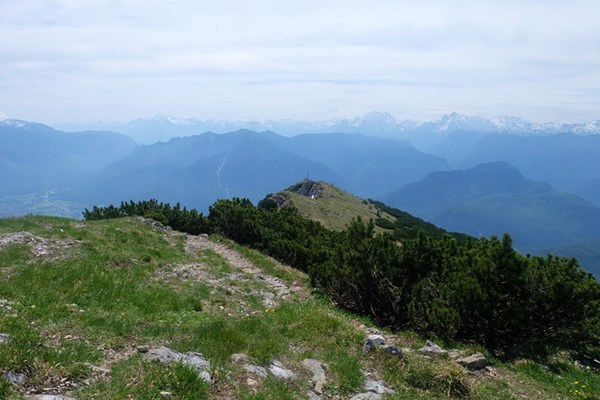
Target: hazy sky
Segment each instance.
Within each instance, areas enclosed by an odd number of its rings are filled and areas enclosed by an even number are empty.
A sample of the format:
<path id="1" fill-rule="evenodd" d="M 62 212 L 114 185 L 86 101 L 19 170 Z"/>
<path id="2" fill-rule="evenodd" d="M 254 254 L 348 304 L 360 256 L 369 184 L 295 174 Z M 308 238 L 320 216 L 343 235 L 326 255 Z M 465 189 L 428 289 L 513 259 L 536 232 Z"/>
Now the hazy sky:
<path id="1" fill-rule="evenodd" d="M 389 112 L 399 119 L 431 120 L 451 111 L 484 116 L 516 115 L 535 121 L 573 122 L 600 119 L 600 2 L 596 0 L 474 0 L 470 1 L 328 0 L 125 0 L 113 1 L 75 0 L 0 0 L 0 116 L 47 122 L 126 120 L 160 114 L 207 119 L 273 119 L 288 118 L 316 120 L 355 116 L 374 110 Z"/>

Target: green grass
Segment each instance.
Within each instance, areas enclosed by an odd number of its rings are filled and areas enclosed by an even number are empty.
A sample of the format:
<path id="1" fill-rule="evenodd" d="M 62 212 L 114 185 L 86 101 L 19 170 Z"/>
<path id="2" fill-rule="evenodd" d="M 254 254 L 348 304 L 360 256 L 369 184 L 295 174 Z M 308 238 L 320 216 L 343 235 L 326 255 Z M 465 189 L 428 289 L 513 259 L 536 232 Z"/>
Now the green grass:
<path id="1" fill-rule="evenodd" d="M 336 230 L 344 230 L 353 218 L 360 217 L 363 221 L 374 220 L 378 218 L 388 219 L 393 223 L 397 219 L 386 213 L 378 210 L 375 206 L 360 198 L 343 191 L 337 187 L 327 184 L 323 184 L 324 189 L 321 197 L 317 199 L 313 199 L 288 190 L 282 191 L 302 215 L 319 222 L 329 229 Z M 383 231 L 381 228 L 377 227 L 377 231 Z"/>
<path id="2" fill-rule="evenodd" d="M 50 248 L 57 243 L 54 259 L 35 258 L 27 244 L 16 244 L 0 249 L 0 333 L 10 334 L 14 341 L 0 348 L 0 371 L 14 371 L 27 373 L 29 388 L 57 387 L 63 379 L 80 385 L 70 396 L 80 399 L 162 399 L 161 392 L 170 392 L 173 399 L 229 398 L 248 399 L 304 399 L 310 386 L 308 373 L 302 370 L 301 363 L 304 358 L 319 359 L 327 365 L 326 394 L 344 399 L 361 391 L 365 371 L 387 382 L 397 392 L 386 399 L 438 399 L 457 398 L 480 399 L 595 399 L 600 391 L 599 375 L 573 365 L 567 357 L 546 360 L 547 370 L 532 362 L 504 362 L 492 358 L 497 377 L 475 378 L 446 358 L 430 361 L 411 353 L 401 361 L 383 352 L 364 354 L 361 348 L 365 333 L 355 327 L 368 321 L 336 309 L 324 299 L 312 296 L 307 289 L 274 307 L 265 309 L 258 292 L 265 289 L 264 284 L 229 264 L 221 254 L 210 249 L 186 255 L 183 235 L 169 235 L 142 224 L 135 218 L 89 222 L 47 217 L 26 217 L 0 220 L 0 233 L 27 231 L 45 240 Z M 135 348 L 139 345 L 164 345 L 182 351 L 202 352 L 212 365 L 213 385 L 205 384 L 193 371 L 179 364 L 162 365 L 145 362 Z M 299 375 L 297 379 L 287 382 L 271 377 L 259 381 L 256 387 L 246 385 L 248 376 L 241 367 L 230 360 L 231 354 L 247 353 L 253 363 L 265 367 L 276 358 Z M 219 238 L 212 238 L 236 250 L 265 274 L 275 276 L 289 284 L 306 285 L 306 276 L 256 252 Z M 20 399 L 25 392 L 0 377 L 0 398 Z M 426 339 L 410 332 L 403 332 L 397 334 L 402 347 L 420 348 Z M 89 365 L 110 369 L 110 375 L 99 376 Z M 189 276 L 176 274 L 176 265 L 189 266 Z M 69 248 L 57 246 L 62 240 L 74 242 Z M 456 343 L 439 343 L 446 347 L 466 347 Z M 247 278 L 243 280 L 229 279 L 230 273 Z"/>

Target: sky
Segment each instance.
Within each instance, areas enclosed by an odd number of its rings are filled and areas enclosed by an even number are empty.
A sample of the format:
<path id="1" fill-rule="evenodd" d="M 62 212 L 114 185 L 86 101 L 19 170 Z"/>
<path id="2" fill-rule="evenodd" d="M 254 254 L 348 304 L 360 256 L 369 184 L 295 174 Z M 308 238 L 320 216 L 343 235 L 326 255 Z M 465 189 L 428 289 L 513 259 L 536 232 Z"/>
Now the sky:
<path id="1" fill-rule="evenodd" d="M 0 0 L 0 116 L 49 123 L 87 121 L 126 121 L 160 114 L 205 119 L 248 120 L 282 119 L 323 120 L 354 117 L 371 111 L 388 112 L 398 119 L 432 120 L 452 111 L 489 118 L 511 114 L 536 122 L 584 122 L 600 119 L 600 3 L 596 0 L 471 0 L 410 1 L 394 0 L 116 0 Z"/>

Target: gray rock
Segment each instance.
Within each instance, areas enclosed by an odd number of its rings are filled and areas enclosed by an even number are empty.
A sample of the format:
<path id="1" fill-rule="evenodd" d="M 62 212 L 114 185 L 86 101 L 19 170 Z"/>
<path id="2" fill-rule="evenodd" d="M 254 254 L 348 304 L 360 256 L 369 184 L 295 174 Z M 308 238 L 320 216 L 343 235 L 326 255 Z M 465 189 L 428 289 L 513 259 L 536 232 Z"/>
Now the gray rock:
<path id="1" fill-rule="evenodd" d="M 234 363 L 240 363 L 244 361 L 248 361 L 249 360 L 249 356 L 247 354 L 239 353 L 235 353 L 230 356 L 230 360 Z"/>
<path id="2" fill-rule="evenodd" d="M 279 378 L 286 380 L 295 378 L 295 373 L 290 370 L 285 368 L 282 363 L 277 360 L 273 360 L 271 363 L 269 367 L 269 372 L 273 375 Z"/>
<path id="3" fill-rule="evenodd" d="M 25 400 L 76 400 L 73 398 L 64 396 L 56 395 L 31 395 L 25 397 Z"/>
<path id="4" fill-rule="evenodd" d="M 148 361 L 166 363 L 177 362 L 181 360 L 182 354 L 178 352 L 163 346 L 150 350 L 145 354 L 144 359 Z"/>
<path id="5" fill-rule="evenodd" d="M 0 345 L 3 345 L 8 344 L 12 341 L 12 337 L 10 335 L 6 334 L 0 333 Z"/>
<path id="6" fill-rule="evenodd" d="M 150 350 L 144 355 L 144 359 L 148 361 L 166 363 L 179 362 L 197 371 L 200 377 L 204 380 L 209 383 L 212 381 L 212 377 L 208 371 L 210 364 L 200 353 L 190 352 L 183 354 L 163 346 Z"/>
<path id="7" fill-rule="evenodd" d="M 243 364 L 243 369 L 258 376 L 263 377 L 263 378 L 267 376 L 267 370 L 263 367 L 252 364 Z"/>
<path id="8" fill-rule="evenodd" d="M 403 358 L 403 353 L 401 349 L 395 346 L 387 345 L 381 347 L 385 351 L 398 358 L 401 359 Z"/>
<path id="9" fill-rule="evenodd" d="M 479 370 L 485 368 L 489 363 L 485 356 L 479 352 L 472 355 L 465 357 L 457 359 L 456 362 L 465 367 L 471 370 Z"/>
<path id="10" fill-rule="evenodd" d="M 447 351 L 442 349 L 441 347 L 434 343 L 428 340 L 427 339 L 425 346 L 418 350 L 420 354 L 432 357 L 436 357 L 440 355 L 440 354 L 444 354 L 448 352 Z"/>
<path id="11" fill-rule="evenodd" d="M 17 372 L 11 371 L 5 371 L 3 375 L 6 380 L 17 386 L 24 386 L 26 383 L 28 378 L 25 374 Z"/>
<path id="12" fill-rule="evenodd" d="M 376 347 L 383 346 L 385 342 L 385 340 L 382 335 L 372 334 L 367 337 L 368 340 L 371 340 Z"/>
<path id="13" fill-rule="evenodd" d="M 146 345 L 140 345 L 136 347 L 136 350 L 140 353 L 146 353 L 150 350 L 150 346 Z"/>
<path id="14" fill-rule="evenodd" d="M 368 353 L 375 350 L 376 348 L 376 347 L 372 341 L 368 339 L 366 339 L 363 344 L 362 349 L 363 353 Z"/>
<path id="15" fill-rule="evenodd" d="M 395 392 L 394 390 L 387 388 L 384 381 L 383 380 L 377 381 L 372 380 L 368 380 L 364 382 L 364 386 L 365 390 L 378 394 L 394 394 Z"/>
<path id="16" fill-rule="evenodd" d="M 384 344 L 384 338 L 380 335 L 374 334 L 370 334 L 365 340 L 363 344 L 363 348 L 362 348 L 364 353 L 367 353 L 376 349 L 377 348 L 382 347 Z"/>
<path id="17" fill-rule="evenodd" d="M 310 400 L 321 400 L 321 397 L 314 392 L 312 391 L 308 391 L 307 394 L 307 399 Z"/>
<path id="18" fill-rule="evenodd" d="M 363 393 L 360 393 L 349 399 L 351 400 L 381 400 L 382 396 L 379 394 L 371 392 L 367 392 Z"/>
<path id="19" fill-rule="evenodd" d="M 306 359 L 302 361 L 302 366 L 312 374 L 311 381 L 314 385 L 314 391 L 318 394 L 323 394 L 323 386 L 326 384 L 327 380 L 323 365 L 320 361 L 312 359 Z"/>

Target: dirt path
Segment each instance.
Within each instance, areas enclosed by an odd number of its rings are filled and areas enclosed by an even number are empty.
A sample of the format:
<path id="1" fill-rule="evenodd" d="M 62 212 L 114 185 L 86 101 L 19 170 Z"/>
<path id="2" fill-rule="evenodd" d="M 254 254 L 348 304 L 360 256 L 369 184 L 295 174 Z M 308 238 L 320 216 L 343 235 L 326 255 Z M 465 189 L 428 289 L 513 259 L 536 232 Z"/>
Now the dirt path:
<path id="1" fill-rule="evenodd" d="M 229 246 L 211 241 L 205 236 L 186 235 L 186 240 L 185 249 L 188 254 L 196 254 L 205 250 L 210 249 L 222 257 L 230 266 L 244 274 L 251 275 L 267 289 L 260 292 L 263 302 L 266 307 L 271 307 L 277 305 L 279 301 L 288 298 L 292 293 L 302 295 L 304 298 L 307 294 L 305 288 L 300 285 L 287 283 L 276 277 L 270 275 L 257 267 L 251 262 Z M 229 274 L 237 280 L 246 280 L 244 277 L 237 274 Z"/>

